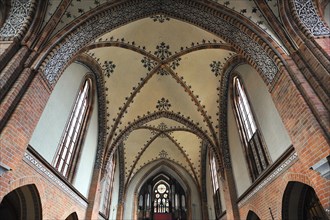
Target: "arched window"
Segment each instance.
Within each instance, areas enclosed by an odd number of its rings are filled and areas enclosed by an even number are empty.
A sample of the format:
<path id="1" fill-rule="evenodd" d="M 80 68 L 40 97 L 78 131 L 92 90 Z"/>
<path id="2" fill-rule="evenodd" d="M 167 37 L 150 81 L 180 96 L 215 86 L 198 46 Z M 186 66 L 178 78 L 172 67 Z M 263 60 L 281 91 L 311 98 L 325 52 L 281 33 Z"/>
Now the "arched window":
<path id="1" fill-rule="evenodd" d="M 267 157 L 263 142 L 261 138 L 261 133 L 260 133 L 255 120 L 243 85 L 239 77 L 235 76 L 233 79 L 233 98 L 236 117 L 239 127 L 240 133 L 245 149 L 246 158 L 247 158 L 253 181 L 266 169 L 269 164 L 269 161 Z"/>
<path id="2" fill-rule="evenodd" d="M 215 209 L 215 213 L 218 218 L 221 215 L 222 211 L 221 203 L 220 190 L 218 175 L 218 171 L 216 163 L 216 159 L 213 154 L 214 153 L 210 152 L 210 165 L 212 182 L 213 190 L 213 197 Z"/>
<path id="3" fill-rule="evenodd" d="M 102 188 L 101 200 L 100 207 L 100 213 L 107 219 L 109 218 L 111 201 L 112 191 L 114 179 L 115 165 L 115 158 L 113 155 L 109 160 L 108 164 L 107 164 L 105 172 L 105 176 L 103 177 L 101 182 Z"/>
<path id="4" fill-rule="evenodd" d="M 86 126 L 89 116 L 91 112 L 91 108 L 93 99 L 92 84 L 92 79 L 88 76 L 84 81 L 79 92 L 77 97 L 72 111 L 66 126 L 64 133 L 60 142 L 54 162 L 54 167 L 64 176 L 70 181 L 72 180 L 74 173 L 74 169 L 77 162 L 80 149 Z"/>
<path id="5" fill-rule="evenodd" d="M 140 190 L 138 195 L 137 208 L 137 212 L 138 220 L 161 219 L 181 219 L 183 220 L 187 219 L 187 206 L 186 194 L 184 190 L 180 184 L 176 179 L 169 176 L 163 173 L 159 173 L 161 174 L 157 174 L 146 181 L 142 186 Z"/>
<path id="6" fill-rule="evenodd" d="M 154 213 L 168 213 L 170 212 L 169 199 L 169 187 L 166 182 L 161 182 L 155 186 L 154 192 Z M 178 200 L 178 196 L 176 193 L 175 198 L 177 202 Z"/>

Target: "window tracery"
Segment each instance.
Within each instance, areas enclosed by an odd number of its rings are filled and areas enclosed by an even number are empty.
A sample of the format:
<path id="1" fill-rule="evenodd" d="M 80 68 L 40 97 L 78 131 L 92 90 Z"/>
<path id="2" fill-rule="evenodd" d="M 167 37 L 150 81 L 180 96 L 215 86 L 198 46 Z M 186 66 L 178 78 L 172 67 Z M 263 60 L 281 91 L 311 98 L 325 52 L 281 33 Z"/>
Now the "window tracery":
<path id="1" fill-rule="evenodd" d="M 138 198 L 138 219 L 144 219 L 157 218 L 163 216 L 171 216 L 172 219 L 187 219 L 186 201 L 186 197 L 185 192 L 179 183 L 174 179 L 163 174 L 159 174 L 152 178 L 147 181 L 141 188 Z"/>

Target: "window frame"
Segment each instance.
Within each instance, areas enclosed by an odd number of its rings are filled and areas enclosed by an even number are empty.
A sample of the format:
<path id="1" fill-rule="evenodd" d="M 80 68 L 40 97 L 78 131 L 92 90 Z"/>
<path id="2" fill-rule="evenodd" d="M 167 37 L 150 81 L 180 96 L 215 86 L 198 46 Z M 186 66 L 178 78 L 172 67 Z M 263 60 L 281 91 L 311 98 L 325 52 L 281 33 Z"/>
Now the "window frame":
<path id="1" fill-rule="evenodd" d="M 222 210 L 222 206 L 220 188 L 220 181 L 218 176 L 219 170 L 218 172 L 218 167 L 216 162 L 216 158 L 211 150 L 210 152 L 209 150 L 209 162 L 212 185 L 213 193 L 213 198 L 215 213 L 217 218 L 220 217 L 223 212 Z"/>
<path id="2" fill-rule="evenodd" d="M 100 200 L 100 204 L 99 211 L 100 212 L 102 216 L 106 217 L 107 220 L 110 216 L 111 209 L 110 211 L 112 197 L 114 180 L 116 167 L 117 165 L 117 157 L 115 152 L 109 160 L 109 163 L 107 164 L 106 171 L 101 181 L 102 186 L 102 190 L 106 190 L 106 192 L 105 193 L 101 192 L 101 196 L 106 197 L 103 199 L 104 198 L 99 198 L 104 200 L 103 201 L 102 204 Z M 111 163 L 111 167 L 110 169 L 110 165 Z M 105 184 L 105 186 L 102 185 Z"/>
<path id="3" fill-rule="evenodd" d="M 80 158 L 83 145 L 87 134 L 87 130 L 91 117 L 93 110 L 94 97 L 95 93 L 95 88 L 94 84 L 95 80 L 93 74 L 87 73 L 83 78 L 76 95 L 74 101 L 73 105 L 71 108 L 70 113 L 65 126 L 58 146 L 52 162 L 53 167 L 58 171 L 58 173 L 68 180 L 69 182 L 73 182 L 76 172 L 76 168 Z M 86 94 L 86 107 L 83 114 L 82 118 L 80 122 L 75 123 L 74 128 L 79 124 L 79 129 L 76 140 L 73 144 L 72 149 L 72 155 L 73 155 L 69 161 L 63 162 L 68 164 L 67 172 L 63 173 L 65 165 L 61 166 L 61 158 L 67 160 L 68 154 L 65 153 L 69 150 L 70 146 L 73 143 L 70 140 L 69 134 L 74 117 L 77 112 L 75 111 L 79 101 L 81 94 L 85 88 L 87 82 L 88 88 Z M 69 141 L 69 145 L 65 148 L 65 143 Z M 63 157 L 64 153 L 66 156 Z M 79 118 L 81 116 L 78 114 Z"/>
<path id="4" fill-rule="evenodd" d="M 253 107 L 250 100 L 249 95 L 246 90 L 244 82 L 241 77 L 238 73 L 234 73 L 231 78 L 230 82 L 230 86 L 232 105 L 234 116 L 241 142 L 243 147 L 243 151 L 246 161 L 248 165 L 249 175 L 253 183 L 259 177 L 260 177 L 263 172 L 269 167 L 272 162 L 269 154 L 267 146 L 260 130 L 259 124 L 254 112 Z M 235 84 L 236 78 L 238 81 L 242 92 L 244 93 L 246 100 L 245 104 L 247 103 L 250 113 L 250 117 L 253 121 L 256 129 L 254 133 L 253 133 L 249 139 L 246 129 L 241 127 L 244 127 L 242 117 L 240 114 L 241 110 L 238 110 L 237 90 Z M 256 140 L 259 145 L 254 147 L 254 152 L 251 146 L 252 141 L 255 145 Z M 255 159 L 257 158 L 259 161 L 259 171 Z M 259 154 L 261 150 L 261 155 Z M 261 156 L 263 157 L 261 160 Z"/>

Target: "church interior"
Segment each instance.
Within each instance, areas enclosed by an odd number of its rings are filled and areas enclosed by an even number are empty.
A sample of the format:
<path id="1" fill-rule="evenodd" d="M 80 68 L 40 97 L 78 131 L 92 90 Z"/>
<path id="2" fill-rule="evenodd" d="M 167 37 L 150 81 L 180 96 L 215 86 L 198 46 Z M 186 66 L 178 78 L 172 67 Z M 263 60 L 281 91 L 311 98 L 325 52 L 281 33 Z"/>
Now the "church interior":
<path id="1" fill-rule="evenodd" d="M 76 219 L 125 220 L 153 220 L 248 219 L 291 220 L 330 219 L 330 0 L 53 0 L 0 0 L 0 220 Z"/>

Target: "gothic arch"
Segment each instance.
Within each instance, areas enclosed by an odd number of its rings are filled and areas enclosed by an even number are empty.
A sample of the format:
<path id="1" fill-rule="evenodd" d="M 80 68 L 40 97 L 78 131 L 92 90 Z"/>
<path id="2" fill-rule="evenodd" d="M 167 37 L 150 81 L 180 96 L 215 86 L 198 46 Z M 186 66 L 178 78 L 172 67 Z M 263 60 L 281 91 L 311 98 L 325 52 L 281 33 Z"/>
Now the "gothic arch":
<path id="1" fill-rule="evenodd" d="M 173 170 L 182 180 L 181 184 L 187 186 L 188 183 L 187 182 L 183 176 L 183 175 L 180 174 L 177 168 L 174 167 L 177 166 L 184 170 L 185 170 L 185 168 L 181 166 L 181 165 L 174 161 L 167 159 L 158 159 L 154 161 L 152 161 L 146 164 L 142 167 L 141 167 L 137 173 L 143 170 L 146 166 L 154 163 L 158 163 L 157 166 L 159 165 L 163 165 Z M 147 177 L 148 176 L 149 176 L 152 171 L 153 173 L 153 170 L 151 168 L 140 181 L 142 183 L 139 185 L 143 185 L 143 183 Z M 197 182 L 193 182 L 197 185 L 196 186 L 200 187 L 198 183 Z M 190 192 L 189 190 L 191 189 L 187 188 L 188 191 L 186 192 Z M 171 165 L 174 164 L 175 164 L 175 166 Z M 153 165 L 154 167 L 157 165 Z M 194 179 L 193 179 L 194 181 L 196 180 Z M 127 183 L 130 184 L 130 182 Z"/>
<path id="2" fill-rule="evenodd" d="M 40 198 L 38 190 L 34 184 L 30 184 L 28 185 L 24 185 L 15 189 L 9 193 L 2 199 L 0 209 L 0 215 L 5 216 L 9 219 L 21 219 L 25 220 L 30 219 L 42 220 L 42 207 Z"/>
<path id="3" fill-rule="evenodd" d="M 247 215 L 247 218 L 245 219 L 250 220 L 260 220 L 260 219 L 256 213 L 250 210 L 249 211 Z"/>
<path id="4" fill-rule="evenodd" d="M 303 219 L 301 220 L 310 219 L 327 219 L 327 215 L 320 202 L 313 188 L 310 186 L 300 182 L 294 181 L 290 181 L 287 185 L 284 192 L 282 200 L 282 214 L 281 216 L 283 220 L 290 219 Z"/>
<path id="5" fill-rule="evenodd" d="M 172 161 L 170 162 L 165 159 L 161 159 L 154 161 L 147 164 L 140 169 L 137 173 L 138 175 L 138 173 L 142 174 L 143 171 L 145 173 L 135 185 L 134 189 L 134 198 L 137 202 L 137 195 L 140 188 L 145 182 L 148 178 L 161 172 L 165 173 L 176 178 L 180 184 L 184 187 L 184 190 L 186 190 L 186 195 L 190 195 L 188 197 L 188 202 L 189 206 L 191 206 L 192 200 L 191 196 L 192 194 L 196 195 L 194 193 L 197 188 L 198 191 L 197 196 L 201 206 L 201 201 L 200 188 L 197 183 L 194 182 L 196 189 L 192 190 L 188 180 L 185 177 L 184 173 L 177 168 L 179 168 L 187 172 L 185 169 L 178 164 Z M 125 198 L 126 196 L 127 197 L 130 186 L 128 186 L 125 190 Z M 135 212 L 136 214 L 136 206 L 134 206 L 133 209 L 132 215 L 133 217 Z M 192 212 L 188 213 L 189 218 L 187 219 L 191 219 Z M 133 178 L 129 185 L 133 183 Z M 202 214 L 202 210 L 200 210 L 200 214 Z M 156 169 L 154 168 L 157 167 Z"/>
<path id="6" fill-rule="evenodd" d="M 192 132 L 197 136 L 207 141 L 214 152 L 216 157 L 220 164 L 220 167 L 222 167 L 222 159 L 221 159 L 219 150 L 214 143 L 210 140 L 208 136 L 204 134 L 203 130 L 200 128 L 192 121 L 179 114 L 172 112 L 164 111 L 162 111 L 158 112 L 150 113 L 146 115 L 144 115 L 136 120 L 128 126 L 123 129 L 124 130 L 114 138 L 114 140 L 110 146 L 109 144 L 110 140 L 108 138 L 108 142 L 106 145 L 103 167 L 105 165 L 109 159 L 111 154 L 117 149 L 118 145 L 124 138 L 126 136 L 135 129 L 146 123 L 159 118 L 166 118 L 171 119 L 180 123 L 181 123 L 191 129 Z"/>
<path id="7" fill-rule="evenodd" d="M 78 220 L 78 216 L 76 212 L 71 213 L 69 216 L 68 216 L 64 219 L 66 220 Z"/>
<path id="8" fill-rule="evenodd" d="M 22 0 L 12 0 L 11 2 L 11 6 L 8 13 L 7 17 L 3 25 L 0 29 L 0 40 L 5 41 L 12 41 L 15 39 L 22 39 L 26 33 L 30 26 L 36 10 L 37 4 L 36 0 L 30 0 L 26 1 Z"/>
<path id="9" fill-rule="evenodd" d="M 106 32 L 132 21 L 136 20 L 158 13 L 163 13 L 180 20 L 186 21 L 220 36 L 233 45 L 234 48 L 246 57 L 249 62 L 262 73 L 262 77 L 267 83 L 271 83 L 278 72 L 278 67 L 282 60 L 273 48 L 272 43 L 262 37 L 255 25 L 249 22 L 249 27 L 243 25 L 241 21 L 234 18 L 236 17 L 230 17 L 226 8 L 222 7 L 213 8 L 198 2 L 178 1 L 166 1 L 160 0 L 151 2 L 143 0 L 136 1 L 122 4 L 110 5 L 98 12 L 89 13 L 81 18 L 78 24 L 71 23 L 71 27 L 66 28 L 66 32 L 61 32 L 62 37 L 59 45 L 50 45 L 41 53 L 43 54 L 35 64 L 35 68 L 41 68 L 50 85 L 54 85 L 65 66 L 73 56 L 96 37 Z M 237 38 L 231 38 L 234 34 Z M 252 32 L 251 27 L 255 28 Z M 76 28 L 74 32 L 72 28 Z M 238 18 L 241 15 L 237 14 Z M 55 60 L 57 61 L 55 66 Z"/>
<path id="10" fill-rule="evenodd" d="M 293 20 L 307 37 L 311 37 L 325 36 L 330 35 L 330 30 L 328 26 L 323 20 L 319 13 L 313 0 L 303 0 L 305 1 L 290 0 L 289 3 L 292 9 L 293 15 Z"/>
<path id="11" fill-rule="evenodd" d="M 219 127 L 222 127 L 227 128 L 228 126 L 228 119 L 227 115 L 229 89 L 230 79 L 232 72 L 237 66 L 246 62 L 244 58 L 237 56 L 229 62 L 227 64 L 222 74 L 221 75 L 220 85 L 219 100 L 220 109 L 219 114 L 223 117 L 219 117 Z M 220 139 L 220 144 L 222 152 L 225 167 L 230 168 L 231 166 L 231 161 L 228 140 L 228 133 L 227 129 L 220 129 L 219 133 Z"/>
<path id="12" fill-rule="evenodd" d="M 98 63 L 95 60 L 84 54 L 80 54 L 75 57 L 76 61 L 80 62 L 85 65 L 90 69 L 92 73 L 95 78 L 96 84 L 98 107 L 98 116 L 99 120 L 98 124 L 99 128 L 98 141 L 97 151 L 95 164 L 97 168 L 100 168 L 103 160 L 103 152 L 105 148 L 106 132 L 106 98 L 104 86 L 104 79 L 102 75 L 102 70 Z"/>

